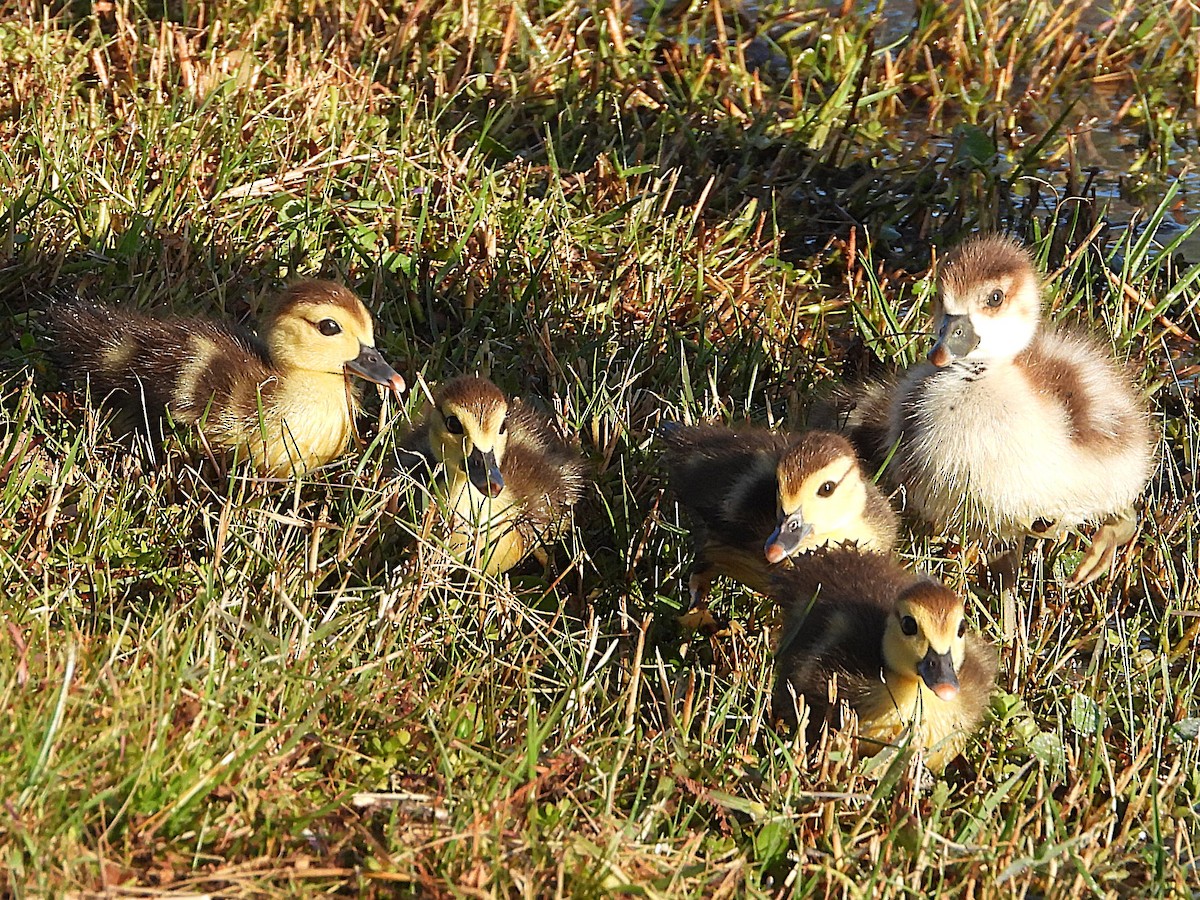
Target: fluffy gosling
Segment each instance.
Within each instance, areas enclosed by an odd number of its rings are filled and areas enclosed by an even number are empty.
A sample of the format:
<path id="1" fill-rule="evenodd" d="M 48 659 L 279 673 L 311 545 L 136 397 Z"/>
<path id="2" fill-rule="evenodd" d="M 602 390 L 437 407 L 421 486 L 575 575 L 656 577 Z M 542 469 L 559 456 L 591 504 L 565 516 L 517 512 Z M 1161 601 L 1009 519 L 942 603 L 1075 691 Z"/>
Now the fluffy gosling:
<path id="1" fill-rule="evenodd" d="M 559 536 L 569 523 L 572 508 L 582 494 L 586 481 L 586 468 L 578 453 L 560 440 L 550 423 L 520 400 L 509 401 L 496 385 L 482 377 L 462 376 L 445 383 L 435 392 L 433 406 L 420 425 L 401 441 L 404 448 L 421 456 L 432 475 L 433 488 L 450 520 L 448 547 L 455 556 L 489 574 L 505 573 L 532 552 L 545 562 L 544 545 Z"/>
<path id="2" fill-rule="evenodd" d="M 858 716 L 858 740 L 878 745 L 894 744 L 911 727 L 911 746 L 925 751 L 926 764 L 937 773 L 960 752 L 981 721 L 995 682 L 997 664 L 994 650 L 967 627 L 962 600 L 936 580 L 911 574 L 889 557 L 852 548 L 829 548 L 807 555 L 798 566 L 777 572 L 772 590 L 786 612 L 778 647 L 773 705 L 776 717 L 794 726 L 801 717 L 801 697 L 808 712 L 807 738 L 814 743 L 824 726 L 842 727 L 839 705 L 843 700 Z"/>
<path id="3" fill-rule="evenodd" d="M 341 285 L 326 281 L 303 281 L 285 291 L 259 337 L 230 325 L 198 318 L 160 319 L 79 298 L 53 304 L 50 313 L 54 357 L 68 380 L 90 384 L 92 393 L 124 408 L 150 431 L 165 418 L 198 428 L 210 447 L 247 456 L 261 473 L 281 477 L 301 474 L 341 455 L 351 440 L 358 396 L 346 379 L 350 373 L 401 392 L 405 383 L 375 349 L 372 317 L 358 297 Z"/>
<path id="4" fill-rule="evenodd" d="M 1019 541 L 1026 535 L 1053 536 L 1088 522 L 1100 525 L 1089 549 L 1069 581 L 1074 586 L 1094 581 L 1111 567 L 1119 547 L 1131 540 L 1137 526 L 1134 505 L 1151 476 L 1156 447 L 1148 410 L 1126 369 L 1114 361 L 1110 349 L 1077 332 L 1042 323 L 1042 285 L 1028 251 L 1008 238 L 993 235 L 974 238 L 949 255 L 941 269 L 933 322 L 938 337 L 925 362 L 910 368 L 896 382 L 867 389 L 849 423 L 874 458 L 882 460 L 896 447 L 887 478 L 902 489 L 907 508 L 943 533 L 959 533 L 976 540 Z"/>
<path id="5" fill-rule="evenodd" d="M 706 601 L 712 579 L 722 574 L 763 593 L 769 593 L 773 570 L 784 560 L 828 544 L 854 543 L 861 548 L 887 552 L 894 544 L 899 524 L 889 503 L 863 471 L 850 443 L 839 435 L 818 430 L 791 436 L 760 428 L 731 429 L 708 425 L 689 427 L 670 425 L 661 431 L 669 485 L 693 524 L 695 561 L 688 585 L 693 609 Z"/>

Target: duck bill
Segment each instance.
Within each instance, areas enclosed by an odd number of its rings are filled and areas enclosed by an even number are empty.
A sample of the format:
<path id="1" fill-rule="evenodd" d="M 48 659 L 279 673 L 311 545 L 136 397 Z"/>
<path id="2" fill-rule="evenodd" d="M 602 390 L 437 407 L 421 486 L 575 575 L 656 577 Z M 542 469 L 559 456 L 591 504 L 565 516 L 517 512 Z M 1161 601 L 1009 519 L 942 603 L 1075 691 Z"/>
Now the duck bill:
<path id="1" fill-rule="evenodd" d="M 944 367 L 954 360 L 965 356 L 978 346 L 979 340 L 968 315 L 945 315 L 942 319 L 938 334 L 938 340 L 930 351 L 927 358 L 929 362 L 938 367 Z"/>
<path id="2" fill-rule="evenodd" d="M 917 673 L 929 688 L 943 701 L 950 701 L 956 698 L 959 688 L 959 682 L 950 652 L 938 654 L 931 647 L 925 656 L 917 665 Z"/>
<path id="3" fill-rule="evenodd" d="M 356 358 L 345 363 L 345 369 L 349 372 L 362 378 L 388 388 L 398 393 L 403 391 L 406 387 L 404 380 L 383 358 L 376 348 L 360 343 L 360 353 Z"/>
<path id="4" fill-rule="evenodd" d="M 784 516 L 777 527 L 767 540 L 764 549 L 766 558 L 769 563 L 776 564 L 800 551 L 806 539 L 813 534 L 813 526 L 805 521 L 801 509 L 792 514 Z"/>
<path id="5" fill-rule="evenodd" d="M 505 484 L 493 451 L 481 452 L 479 448 L 475 448 L 467 459 L 467 472 L 470 482 L 481 493 L 490 498 L 497 498 L 504 488 Z"/>

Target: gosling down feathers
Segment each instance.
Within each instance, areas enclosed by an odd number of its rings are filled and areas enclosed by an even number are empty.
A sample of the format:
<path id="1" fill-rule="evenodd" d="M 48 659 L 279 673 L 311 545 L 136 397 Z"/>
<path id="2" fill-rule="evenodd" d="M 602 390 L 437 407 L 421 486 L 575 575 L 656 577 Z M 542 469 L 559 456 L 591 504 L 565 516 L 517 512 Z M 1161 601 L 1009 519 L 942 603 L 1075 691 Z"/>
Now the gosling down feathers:
<path id="1" fill-rule="evenodd" d="M 705 601 L 712 578 L 724 574 L 762 593 L 768 593 L 776 563 L 826 544 L 854 543 L 862 548 L 887 552 L 895 544 L 898 520 L 889 503 L 863 471 L 851 443 L 837 434 L 818 430 L 791 436 L 756 427 L 737 430 L 707 425 L 687 427 L 671 424 L 661 431 L 669 485 L 692 521 L 696 558 L 689 584 L 692 607 Z"/>
<path id="2" fill-rule="evenodd" d="M 585 466 L 578 453 L 560 439 L 549 422 L 518 399 L 510 402 L 495 384 L 481 377 L 461 376 L 441 385 L 434 395 L 432 408 L 419 426 L 402 441 L 404 448 L 421 456 L 433 477 L 434 490 L 450 520 L 449 548 L 454 555 L 490 575 L 506 572 L 531 552 L 545 559 L 543 545 L 562 533 L 586 482 Z"/>
<path id="3" fill-rule="evenodd" d="M 1081 333 L 1042 324 L 1042 285 L 1028 250 L 1008 238 L 992 235 L 973 238 L 949 255 L 941 271 L 932 321 L 938 337 L 925 362 L 908 369 L 895 383 L 868 388 L 850 420 L 871 455 L 881 460 L 896 446 L 887 478 L 902 487 L 907 507 L 938 530 L 961 532 L 970 538 L 1010 540 L 1029 534 L 1049 536 L 1086 523 L 1100 523 L 1090 548 L 1071 579 L 1072 585 L 1090 582 L 1109 569 L 1120 546 L 1134 537 L 1134 505 L 1150 478 L 1156 450 L 1148 410 L 1135 389 L 1130 373 L 1116 363 L 1109 350 Z"/>
<path id="4" fill-rule="evenodd" d="M 345 377 L 350 373 L 400 392 L 405 383 L 375 349 L 372 317 L 360 300 L 345 287 L 329 281 L 303 281 L 284 292 L 259 337 L 229 325 L 197 318 L 161 320 L 79 298 L 53 304 L 50 311 L 55 356 L 68 379 L 90 383 L 92 393 L 124 407 L 148 427 L 168 415 L 174 422 L 198 427 L 211 447 L 238 452 L 264 474 L 283 476 L 302 473 L 338 457 L 351 440 L 358 398 Z"/>
<path id="5" fill-rule="evenodd" d="M 815 743 L 823 726 L 842 727 L 840 705 L 843 700 L 857 715 L 859 740 L 878 745 L 895 744 L 911 727 L 911 746 L 926 751 L 925 762 L 936 773 L 958 754 L 979 725 L 995 683 L 997 660 L 992 647 L 968 629 L 961 598 L 934 579 L 911 574 L 885 555 L 832 547 L 809 554 L 799 566 L 777 572 L 772 590 L 786 612 L 777 655 L 773 706 L 776 717 L 795 727 L 807 706 L 807 738 Z"/>

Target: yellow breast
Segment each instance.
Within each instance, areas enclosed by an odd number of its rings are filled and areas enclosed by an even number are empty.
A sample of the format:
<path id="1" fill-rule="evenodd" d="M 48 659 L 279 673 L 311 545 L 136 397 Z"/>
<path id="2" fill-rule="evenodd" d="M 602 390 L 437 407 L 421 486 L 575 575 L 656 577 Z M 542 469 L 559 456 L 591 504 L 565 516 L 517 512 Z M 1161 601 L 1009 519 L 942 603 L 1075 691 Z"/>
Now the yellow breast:
<path id="1" fill-rule="evenodd" d="M 967 718 L 959 702 L 942 700 L 920 680 L 892 680 L 878 682 L 855 704 L 859 722 L 859 736 L 871 741 L 888 744 L 897 742 L 906 728 L 912 727 L 912 746 L 926 751 L 925 761 L 931 770 L 940 771 L 953 758 L 961 752 L 968 738 Z"/>
<path id="2" fill-rule="evenodd" d="M 511 493 L 505 489 L 497 498 L 488 498 L 474 488 L 464 474 L 460 472 L 440 499 L 450 522 L 447 547 L 456 557 L 490 575 L 502 573 L 513 567 L 525 554 L 525 541 L 515 525 L 520 509 Z"/>
<path id="3" fill-rule="evenodd" d="M 256 394 L 259 399 L 257 414 L 248 417 L 231 410 L 217 416 L 219 443 L 237 450 L 239 455 L 248 456 L 259 471 L 278 477 L 298 475 L 331 461 L 344 451 L 352 436 L 352 407 L 344 376 L 308 376 L 303 379 L 276 376 L 272 385 L 265 384 L 256 386 Z"/>

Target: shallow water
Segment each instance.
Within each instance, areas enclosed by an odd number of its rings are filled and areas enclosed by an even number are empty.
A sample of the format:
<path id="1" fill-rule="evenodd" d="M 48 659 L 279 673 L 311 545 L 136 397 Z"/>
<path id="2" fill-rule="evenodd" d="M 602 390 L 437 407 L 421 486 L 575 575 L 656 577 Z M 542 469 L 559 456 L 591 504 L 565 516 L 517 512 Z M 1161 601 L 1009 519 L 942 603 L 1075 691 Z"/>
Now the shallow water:
<path id="1" fill-rule="evenodd" d="M 1010 181 L 1018 198 L 1038 189 L 1047 208 L 1064 200 L 1069 171 L 1073 166 L 1079 181 L 1088 185 L 1087 195 L 1114 227 L 1139 227 L 1154 211 L 1175 183 L 1179 186 L 1159 227 L 1158 240 L 1165 244 L 1177 238 L 1200 213 L 1200 148 L 1194 145 L 1200 122 L 1181 123 L 1171 143 L 1150 156 L 1144 144 L 1146 129 L 1123 110 L 1136 86 L 1124 80 L 1106 84 L 1082 83 L 1070 96 L 1056 95 L 1023 101 L 1016 133 L 1002 136 L 1014 145 L 998 148 L 996 174 Z M 956 121 L 948 108 L 932 129 L 924 110 L 915 109 L 906 121 L 886 123 L 891 147 L 882 149 L 882 156 L 901 156 L 913 146 L 926 146 L 946 156 L 954 151 Z M 917 22 L 919 0 L 883 0 L 855 5 L 855 16 L 879 15 L 875 30 L 876 48 L 901 48 Z M 1057 125 L 1057 132 L 1070 138 L 1071 153 L 1039 162 L 1035 176 L 1024 176 L 1014 171 L 1022 156 Z M 761 37 L 753 38 L 744 50 L 747 61 L 787 78 L 788 62 Z M 1089 29 L 1100 29 L 1108 19 L 1107 6 L 1092 3 L 1082 15 L 1079 23 Z M 1200 236 L 1197 232 L 1181 243 L 1178 251 L 1190 262 L 1200 262 Z M 757 4 L 745 3 L 738 7 L 748 22 L 759 18 Z M 1177 137 L 1193 142 L 1186 147 Z M 990 134 L 991 123 L 983 127 Z"/>
<path id="2" fill-rule="evenodd" d="M 1110 85 L 1084 84 L 1074 97 L 1052 96 L 1039 101 L 1028 133 L 1020 136 L 1026 146 L 1034 145 L 1066 111 L 1068 115 L 1059 129 L 1072 136 L 1073 159 L 1047 160 L 1039 175 L 1047 180 L 1051 196 L 1043 202 L 1066 199 L 1061 194 L 1071 164 L 1089 185 L 1088 198 L 1094 197 L 1113 226 L 1137 226 L 1152 214 L 1174 184 L 1179 184 L 1169 211 L 1158 228 L 1158 242 L 1165 244 L 1177 238 L 1200 213 L 1200 146 L 1186 146 L 1177 140 L 1159 151 L 1155 160 L 1148 160 L 1142 127 L 1117 121 L 1133 87 L 1125 81 Z M 882 0 L 859 8 L 865 12 L 880 12 L 879 47 L 903 41 L 917 19 L 916 3 L 911 0 Z M 917 118 L 903 131 L 913 139 L 931 140 L 943 150 L 951 150 L 954 142 L 945 136 L 930 135 L 924 118 Z M 1108 6 L 1092 3 L 1082 15 L 1081 24 L 1095 30 L 1108 20 Z M 1189 262 L 1200 262 L 1200 229 L 1181 242 L 1178 252 Z M 1195 135 L 1200 131 L 1200 112 L 1191 113 L 1198 118 L 1191 128 L 1180 128 L 1180 133 Z M 1027 194 L 1030 188 L 1017 177 L 1012 184 L 1017 195 Z M 1020 151 L 1009 155 L 1012 163 Z"/>
<path id="3" fill-rule="evenodd" d="M 1040 207 L 1047 212 L 1067 200 L 1068 171 L 1074 164 L 1078 181 L 1086 185 L 1086 199 L 1097 204 L 1097 211 L 1115 230 L 1132 227 L 1140 231 L 1174 186 L 1178 186 L 1167 211 L 1158 224 L 1157 241 L 1165 246 L 1183 234 L 1200 214 L 1200 150 L 1173 146 L 1165 173 L 1146 173 L 1141 166 L 1145 158 L 1135 129 L 1117 127 L 1089 110 L 1080 116 L 1081 125 L 1073 129 L 1073 161 L 1066 157 L 1044 161 L 1033 175 L 1015 172 L 1021 151 L 999 154 L 999 176 L 1010 182 L 1015 198 L 1025 198 L 1038 191 Z M 908 146 L 923 143 L 944 159 L 952 155 L 959 143 L 955 135 L 930 132 L 924 119 L 914 119 L 905 125 L 891 129 L 897 156 Z M 1182 240 L 1177 252 L 1190 263 L 1200 262 L 1200 228 Z"/>

